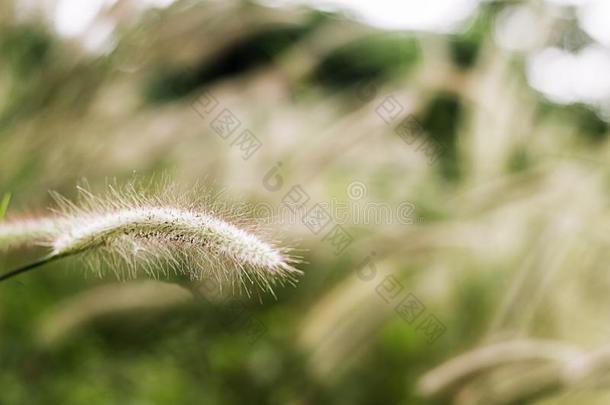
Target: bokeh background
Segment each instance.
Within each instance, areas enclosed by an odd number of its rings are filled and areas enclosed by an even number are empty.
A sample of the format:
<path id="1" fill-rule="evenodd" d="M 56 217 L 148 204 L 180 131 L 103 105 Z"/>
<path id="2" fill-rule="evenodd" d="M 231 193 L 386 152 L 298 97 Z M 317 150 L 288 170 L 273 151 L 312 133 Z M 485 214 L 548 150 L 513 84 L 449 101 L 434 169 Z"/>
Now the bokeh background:
<path id="1" fill-rule="evenodd" d="M 329 218 L 324 229 L 301 218 L 271 221 L 270 230 L 302 250 L 304 275 L 297 284 L 257 298 L 175 278 L 117 281 L 112 272 L 100 279 L 89 273 L 77 259 L 61 261 L 0 284 L 0 404 L 498 404 L 502 403 L 609 404 L 607 379 L 610 308 L 608 268 L 609 218 L 610 4 L 604 0 L 492 1 L 463 0 L 391 1 L 271 1 L 1 0 L 0 5 L 0 193 L 11 193 L 6 219 L 45 214 L 54 204 L 49 189 L 74 199 L 77 184 L 85 178 L 93 189 L 102 189 L 108 181 L 126 182 L 136 178 L 164 177 L 183 187 L 211 181 L 235 201 L 253 203 L 261 217 L 284 206 L 288 197 L 307 194 L 303 214 L 321 207 Z M 3 272 L 41 256 L 43 249 L 22 249 L 0 255 Z"/>

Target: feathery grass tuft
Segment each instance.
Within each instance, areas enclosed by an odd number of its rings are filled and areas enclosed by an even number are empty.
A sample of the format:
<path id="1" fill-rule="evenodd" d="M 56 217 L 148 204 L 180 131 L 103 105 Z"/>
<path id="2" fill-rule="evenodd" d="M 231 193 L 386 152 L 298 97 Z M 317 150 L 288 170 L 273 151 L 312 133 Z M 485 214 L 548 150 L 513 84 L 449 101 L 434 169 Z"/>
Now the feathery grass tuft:
<path id="1" fill-rule="evenodd" d="M 54 218 L 10 223 L 0 227 L 0 241 L 30 240 L 48 246 L 52 252 L 40 262 L 80 254 L 84 255 L 86 263 L 99 273 L 106 263 L 120 278 L 135 277 L 138 270 L 143 270 L 153 278 L 172 272 L 185 274 L 192 279 L 212 277 L 223 283 L 227 281 L 240 287 L 256 284 L 271 291 L 273 284 L 294 280 L 294 276 L 301 272 L 292 266 L 298 260 L 290 255 L 290 249 L 278 247 L 276 242 L 264 240 L 257 226 L 245 220 L 243 211 L 222 209 L 218 202 L 208 196 L 198 203 L 193 197 L 194 193 L 182 193 L 168 186 L 153 194 L 132 184 L 122 189 L 110 186 L 106 195 L 96 196 L 84 188 L 79 188 L 79 200 L 72 202 L 55 194 L 59 207 Z"/>
<path id="2" fill-rule="evenodd" d="M 42 244 L 58 233 L 58 219 L 50 218 L 25 218 L 27 219 L 13 220 L 4 222 L 0 222 L 0 252 L 15 247 L 25 245 L 38 245 Z"/>

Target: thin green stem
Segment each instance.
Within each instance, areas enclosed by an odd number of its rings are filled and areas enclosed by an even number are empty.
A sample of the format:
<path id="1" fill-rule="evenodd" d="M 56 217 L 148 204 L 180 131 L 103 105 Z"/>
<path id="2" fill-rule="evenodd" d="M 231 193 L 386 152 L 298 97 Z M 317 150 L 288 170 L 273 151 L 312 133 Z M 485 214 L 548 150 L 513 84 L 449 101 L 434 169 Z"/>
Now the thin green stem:
<path id="1" fill-rule="evenodd" d="M 0 282 L 4 281 L 18 275 L 37 268 L 40 266 L 58 259 L 63 256 L 57 255 L 52 255 L 39 260 L 16 269 L 0 275 Z"/>
<path id="2" fill-rule="evenodd" d="M 9 205 L 11 198 L 11 193 L 5 193 L 3 196 L 2 200 L 0 202 L 0 219 L 3 219 L 5 215 Z"/>

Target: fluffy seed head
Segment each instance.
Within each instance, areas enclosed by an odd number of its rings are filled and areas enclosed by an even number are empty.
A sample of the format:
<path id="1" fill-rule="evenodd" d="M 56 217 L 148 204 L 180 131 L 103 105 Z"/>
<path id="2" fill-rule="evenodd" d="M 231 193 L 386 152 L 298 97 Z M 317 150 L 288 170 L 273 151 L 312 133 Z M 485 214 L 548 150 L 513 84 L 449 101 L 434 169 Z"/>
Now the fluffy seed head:
<path id="1" fill-rule="evenodd" d="M 54 236 L 57 231 L 56 220 L 49 218 L 25 218 L 21 219 L 15 219 L 8 221 L 0 222 L 0 251 L 6 250 L 17 246 L 38 244 Z"/>
<path id="2" fill-rule="evenodd" d="M 119 189 L 110 185 L 105 195 L 97 196 L 83 188 L 79 188 L 79 198 L 75 203 L 55 194 L 59 207 L 54 218 L 49 220 L 45 243 L 51 248 L 51 256 L 58 257 L 82 254 L 87 264 L 100 273 L 103 267 L 110 267 L 120 278 L 133 277 L 140 268 L 153 277 L 171 271 L 188 275 L 192 279 L 211 277 L 223 284 L 227 281 L 240 288 L 255 284 L 270 290 L 274 284 L 292 280 L 301 272 L 292 266 L 297 260 L 289 254 L 290 250 L 280 247 L 263 236 L 258 226 L 245 218 L 247 212 L 243 209 L 228 209 L 221 207 L 219 200 L 207 193 L 204 198 L 194 198 L 195 192 L 186 193 L 167 186 L 160 187 L 151 193 L 150 186 L 143 187 L 132 184 Z"/>

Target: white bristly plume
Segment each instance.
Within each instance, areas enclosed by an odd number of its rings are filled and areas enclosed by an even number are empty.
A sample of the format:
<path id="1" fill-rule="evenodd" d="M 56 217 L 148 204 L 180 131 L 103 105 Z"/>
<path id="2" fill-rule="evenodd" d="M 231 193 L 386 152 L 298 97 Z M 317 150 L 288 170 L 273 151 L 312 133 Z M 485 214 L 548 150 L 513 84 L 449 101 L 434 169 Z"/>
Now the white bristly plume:
<path id="1" fill-rule="evenodd" d="M 229 281 L 247 289 L 248 285 L 257 284 L 269 290 L 277 282 L 292 281 L 294 276 L 302 272 L 292 266 L 297 260 L 289 255 L 289 249 L 277 247 L 275 243 L 264 239 L 256 227 L 246 223 L 241 212 L 219 212 L 218 202 L 211 202 L 209 198 L 202 203 L 194 203 L 192 198 L 166 186 L 161 192 L 147 196 L 133 185 L 121 190 L 111 187 L 106 195 L 98 197 L 81 188 L 79 201 L 71 202 L 56 195 L 60 208 L 53 219 L 31 220 L 0 225 L 0 248 L 5 240 L 24 240 L 31 236 L 29 242 L 42 243 L 51 248 L 50 257 L 54 258 L 82 254 L 86 263 L 99 272 L 105 263 L 122 278 L 135 276 L 140 268 L 153 277 L 172 271 L 185 274 L 194 279 L 212 277 L 221 282 Z"/>

